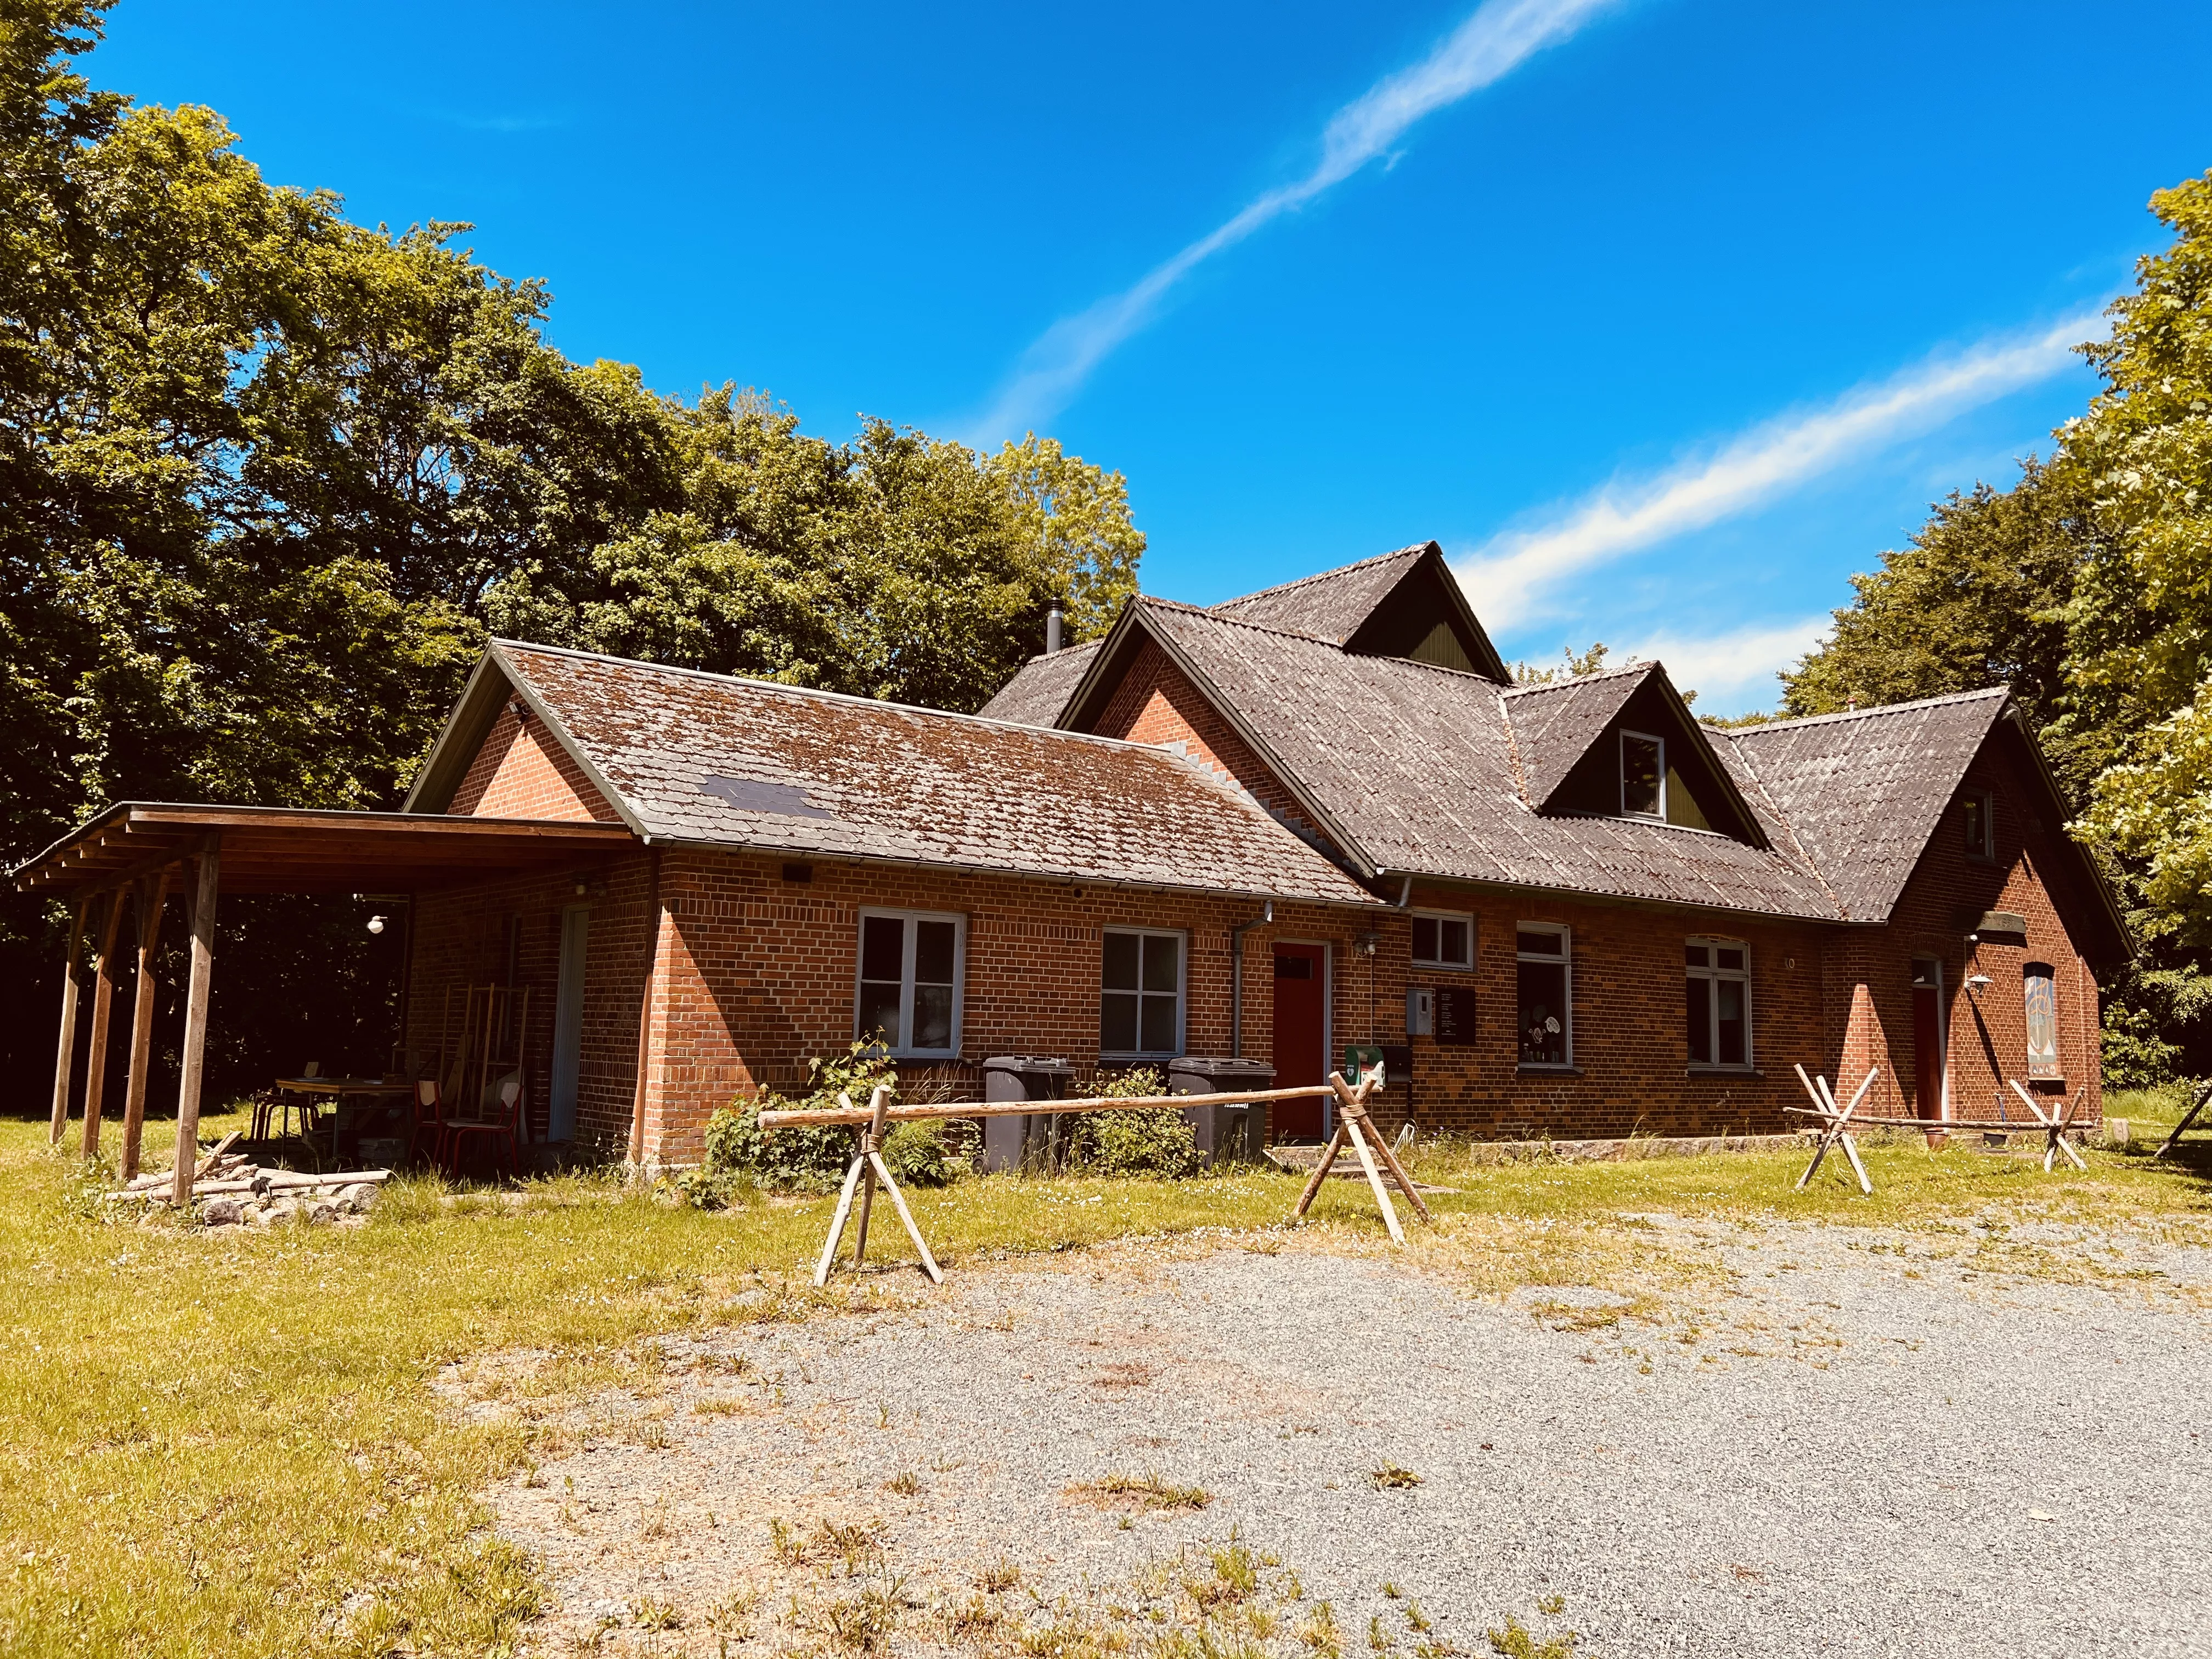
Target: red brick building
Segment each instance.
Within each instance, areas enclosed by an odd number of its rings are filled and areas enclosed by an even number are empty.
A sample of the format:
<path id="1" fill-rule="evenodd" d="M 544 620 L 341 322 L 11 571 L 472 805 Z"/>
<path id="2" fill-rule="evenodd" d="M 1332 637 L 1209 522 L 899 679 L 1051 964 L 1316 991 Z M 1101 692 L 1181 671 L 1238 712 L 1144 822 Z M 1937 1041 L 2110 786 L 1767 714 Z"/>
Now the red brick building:
<path id="1" fill-rule="evenodd" d="M 1547 684 L 1515 686 L 1432 544 L 1203 610 L 1141 597 L 1104 640 L 1034 659 L 978 717 L 955 715 L 521 645 L 496 644 L 481 664 L 407 804 L 409 812 L 625 825 L 627 852 L 420 895 L 414 912 L 408 1043 L 434 1052 L 459 984 L 535 986 L 523 1054 L 552 1136 L 659 1163 L 694 1159 L 710 1112 L 880 1028 L 902 1068 L 967 1079 L 992 1054 L 1057 1054 L 1084 1068 L 1241 1052 L 1304 1082 L 1356 1042 L 1391 1052 L 1390 1108 L 1432 1127 L 1522 1138 L 1787 1128 L 1800 1062 L 1850 1088 L 1878 1065 L 1874 1109 L 1967 1121 L 2024 1117 L 2008 1081 L 2052 1095 L 2087 1090 L 2081 1118 L 2099 1114 L 2097 969 L 2130 954 L 2125 928 L 2005 690 L 1729 731 L 1698 723 L 1656 663 Z M 1283 1134 L 1322 1133 L 1319 1108 L 1278 1120 Z"/>

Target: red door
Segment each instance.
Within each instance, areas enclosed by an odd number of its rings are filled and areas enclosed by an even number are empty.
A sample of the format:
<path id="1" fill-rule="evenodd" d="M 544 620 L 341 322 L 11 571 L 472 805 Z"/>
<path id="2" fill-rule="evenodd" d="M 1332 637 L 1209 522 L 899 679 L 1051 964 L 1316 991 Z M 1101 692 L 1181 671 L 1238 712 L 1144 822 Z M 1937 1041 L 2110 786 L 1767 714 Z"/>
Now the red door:
<path id="1" fill-rule="evenodd" d="M 1325 1014 L 1326 946 L 1278 942 L 1273 947 L 1273 1060 L 1276 1087 L 1323 1083 L 1327 1073 Z M 1274 1103 L 1271 1116 L 1271 1136 L 1273 1140 L 1318 1140 L 1322 1138 L 1323 1112 L 1320 1097 Z"/>
<path id="2" fill-rule="evenodd" d="M 1914 1038 L 1916 1075 L 1915 1115 L 1927 1120 L 1943 1116 L 1943 1046 L 1941 987 L 1934 982 L 1921 983 L 1917 975 L 1913 988 Z M 1933 981 L 1935 969 L 1923 969 L 1927 978 Z"/>

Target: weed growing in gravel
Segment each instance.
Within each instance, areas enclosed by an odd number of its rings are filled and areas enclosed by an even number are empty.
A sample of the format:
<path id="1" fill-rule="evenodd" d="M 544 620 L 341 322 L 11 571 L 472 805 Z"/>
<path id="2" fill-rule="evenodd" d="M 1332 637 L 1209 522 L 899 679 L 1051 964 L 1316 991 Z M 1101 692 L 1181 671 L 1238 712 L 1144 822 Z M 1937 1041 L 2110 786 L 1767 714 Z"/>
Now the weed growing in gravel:
<path id="1" fill-rule="evenodd" d="M 1077 1483 L 1065 1489 L 1068 1496 L 1102 1508 L 1129 1506 L 1149 1511 L 1204 1510 L 1212 1501 L 1211 1494 L 1200 1486 L 1173 1485 L 1154 1470 L 1140 1477 L 1116 1472 L 1095 1481 Z"/>
<path id="2" fill-rule="evenodd" d="M 918 1474 L 912 1470 L 902 1472 L 884 1483 L 884 1490 L 902 1496 L 912 1496 L 921 1491 L 921 1482 Z"/>
<path id="3" fill-rule="evenodd" d="M 680 1613 L 672 1601 L 650 1596 L 642 1596 L 630 1601 L 629 1608 L 634 1622 L 641 1629 L 651 1632 L 669 1632 L 681 1629 L 684 1622 Z"/>
<path id="4" fill-rule="evenodd" d="M 1577 1638 L 1576 1632 L 1565 1631 L 1540 1639 L 1515 1616 L 1508 1614 L 1504 1630 L 1492 1628 L 1486 1633 L 1494 1652 L 1504 1659 L 1572 1659 Z"/>
<path id="5" fill-rule="evenodd" d="M 1370 1480 L 1378 1490 L 1410 1488 L 1423 1485 L 1425 1477 L 1389 1460 L 1386 1461 L 1370 1474 Z"/>
<path id="6" fill-rule="evenodd" d="M 1324 1601 L 1316 1605 L 1297 1632 L 1300 1644 L 1320 1659 L 1341 1659 L 1341 1635 L 1330 1602 Z"/>
<path id="7" fill-rule="evenodd" d="M 1002 1555 L 985 1568 L 976 1579 L 980 1588 L 989 1594 L 1000 1594 L 1017 1587 L 1022 1580 L 1023 1571 L 1019 1565 Z"/>

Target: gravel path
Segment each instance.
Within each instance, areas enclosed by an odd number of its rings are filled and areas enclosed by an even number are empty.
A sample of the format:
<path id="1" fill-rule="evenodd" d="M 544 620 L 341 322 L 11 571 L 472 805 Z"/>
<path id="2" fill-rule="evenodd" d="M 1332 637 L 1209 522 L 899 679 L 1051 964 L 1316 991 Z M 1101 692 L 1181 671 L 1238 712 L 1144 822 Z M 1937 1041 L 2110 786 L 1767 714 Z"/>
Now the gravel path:
<path id="1" fill-rule="evenodd" d="M 1239 1533 L 1334 1602 L 1349 1653 L 1365 1653 L 1371 1615 L 1410 1653 L 1419 1640 L 1386 1580 L 1425 1608 L 1446 1652 L 1486 1653 L 1486 1630 L 1515 1613 L 1539 1633 L 1577 1630 L 1583 1655 L 2212 1655 L 2212 1602 L 2202 1575 L 2212 1527 L 2205 1380 L 2212 1347 L 2204 1250 L 2170 1252 L 2163 1284 L 2085 1285 L 1966 1272 L 1923 1235 L 1671 1226 L 1667 1243 L 1722 1257 L 1734 1288 L 1672 1330 L 1605 1321 L 1603 1297 L 1522 1293 L 1503 1304 L 1474 1300 L 1384 1257 L 1132 1249 L 963 1274 L 905 1311 L 731 1332 L 700 1346 L 675 1344 L 665 1449 L 605 1437 L 495 1495 L 503 1530 L 545 1558 L 562 1601 L 547 1638 L 627 1621 L 655 1601 L 685 1610 L 684 1631 L 653 1635 L 659 1652 L 718 1651 L 703 1610 L 749 1583 L 774 1611 L 790 1586 L 768 1557 L 768 1517 L 879 1522 L 889 1560 L 948 1597 L 1004 1555 L 1045 1595 L 1107 1593 L 1162 1556 Z M 1073 1484 L 1146 1471 L 1212 1494 L 1204 1510 L 1124 1516 L 1070 1498 Z M 730 1652 L 799 1645 L 768 1617 Z M 1370 1473 L 1393 1462 L 1421 1476 L 1418 1486 L 1378 1489 Z M 743 1403 L 738 1415 L 697 1415 L 699 1398 Z"/>

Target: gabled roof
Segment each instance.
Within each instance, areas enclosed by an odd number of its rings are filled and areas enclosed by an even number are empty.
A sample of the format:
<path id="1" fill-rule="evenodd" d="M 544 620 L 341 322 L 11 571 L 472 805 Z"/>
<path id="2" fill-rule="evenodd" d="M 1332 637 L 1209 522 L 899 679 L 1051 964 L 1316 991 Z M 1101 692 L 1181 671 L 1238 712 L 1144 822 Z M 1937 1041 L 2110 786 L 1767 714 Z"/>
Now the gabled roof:
<path id="1" fill-rule="evenodd" d="M 1217 614 L 1344 645 L 1434 544 L 1425 543 L 1224 601 L 1211 608 Z"/>
<path id="2" fill-rule="evenodd" d="M 1519 749 L 1525 797 L 1532 806 L 1542 811 L 1586 752 L 1636 692 L 1659 670 L 1656 663 L 1643 662 L 1583 677 L 1516 687 L 1505 693 L 1507 710 Z"/>
<path id="3" fill-rule="evenodd" d="M 1883 918 L 1893 908 L 1970 764 L 1989 738 L 2009 699 L 2006 687 L 1730 730 L 1724 734 L 1826 876 L 1848 914 L 1857 919 Z"/>
<path id="4" fill-rule="evenodd" d="M 1325 641 L 1356 654 L 1420 656 L 1416 642 L 1439 627 L 1451 639 L 1449 665 L 1468 670 L 1501 684 L 1511 678 L 1449 570 L 1438 544 L 1431 541 L 1224 602 L 1212 607 L 1214 614 Z"/>
<path id="5" fill-rule="evenodd" d="M 636 831 L 650 840 L 902 862 L 1073 880 L 1370 905 L 1378 902 L 1338 867 L 1267 815 L 1240 788 L 1167 749 L 501 640 L 493 643 L 439 745 L 459 744 L 518 695 Z M 409 810 L 442 811 L 467 756 L 433 753 Z"/>
<path id="6" fill-rule="evenodd" d="M 1518 791 L 1504 690 L 1477 675 L 1397 658 L 1355 656 L 1318 639 L 1237 621 L 1217 612 L 1148 599 L 1132 603 L 1062 719 L 1075 725 L 1103 708 L 1126 664 L 1147 640 L 1158 645 L 1297 794 L 1326 834 L 1366 872 L 1419 875 L 1836 921 L 1837 908 L 1809 865 L 1790 853 L 1678 826 L 1617 818 L 1540 816 Z"/>
<path id="7" fill-rule="evenodd" d="M 978 713 L 982 717 L 1043 726 L 1052 726 L 1096 655 L 1100 642 L 1096 641 L 1033 657 Z"/>

